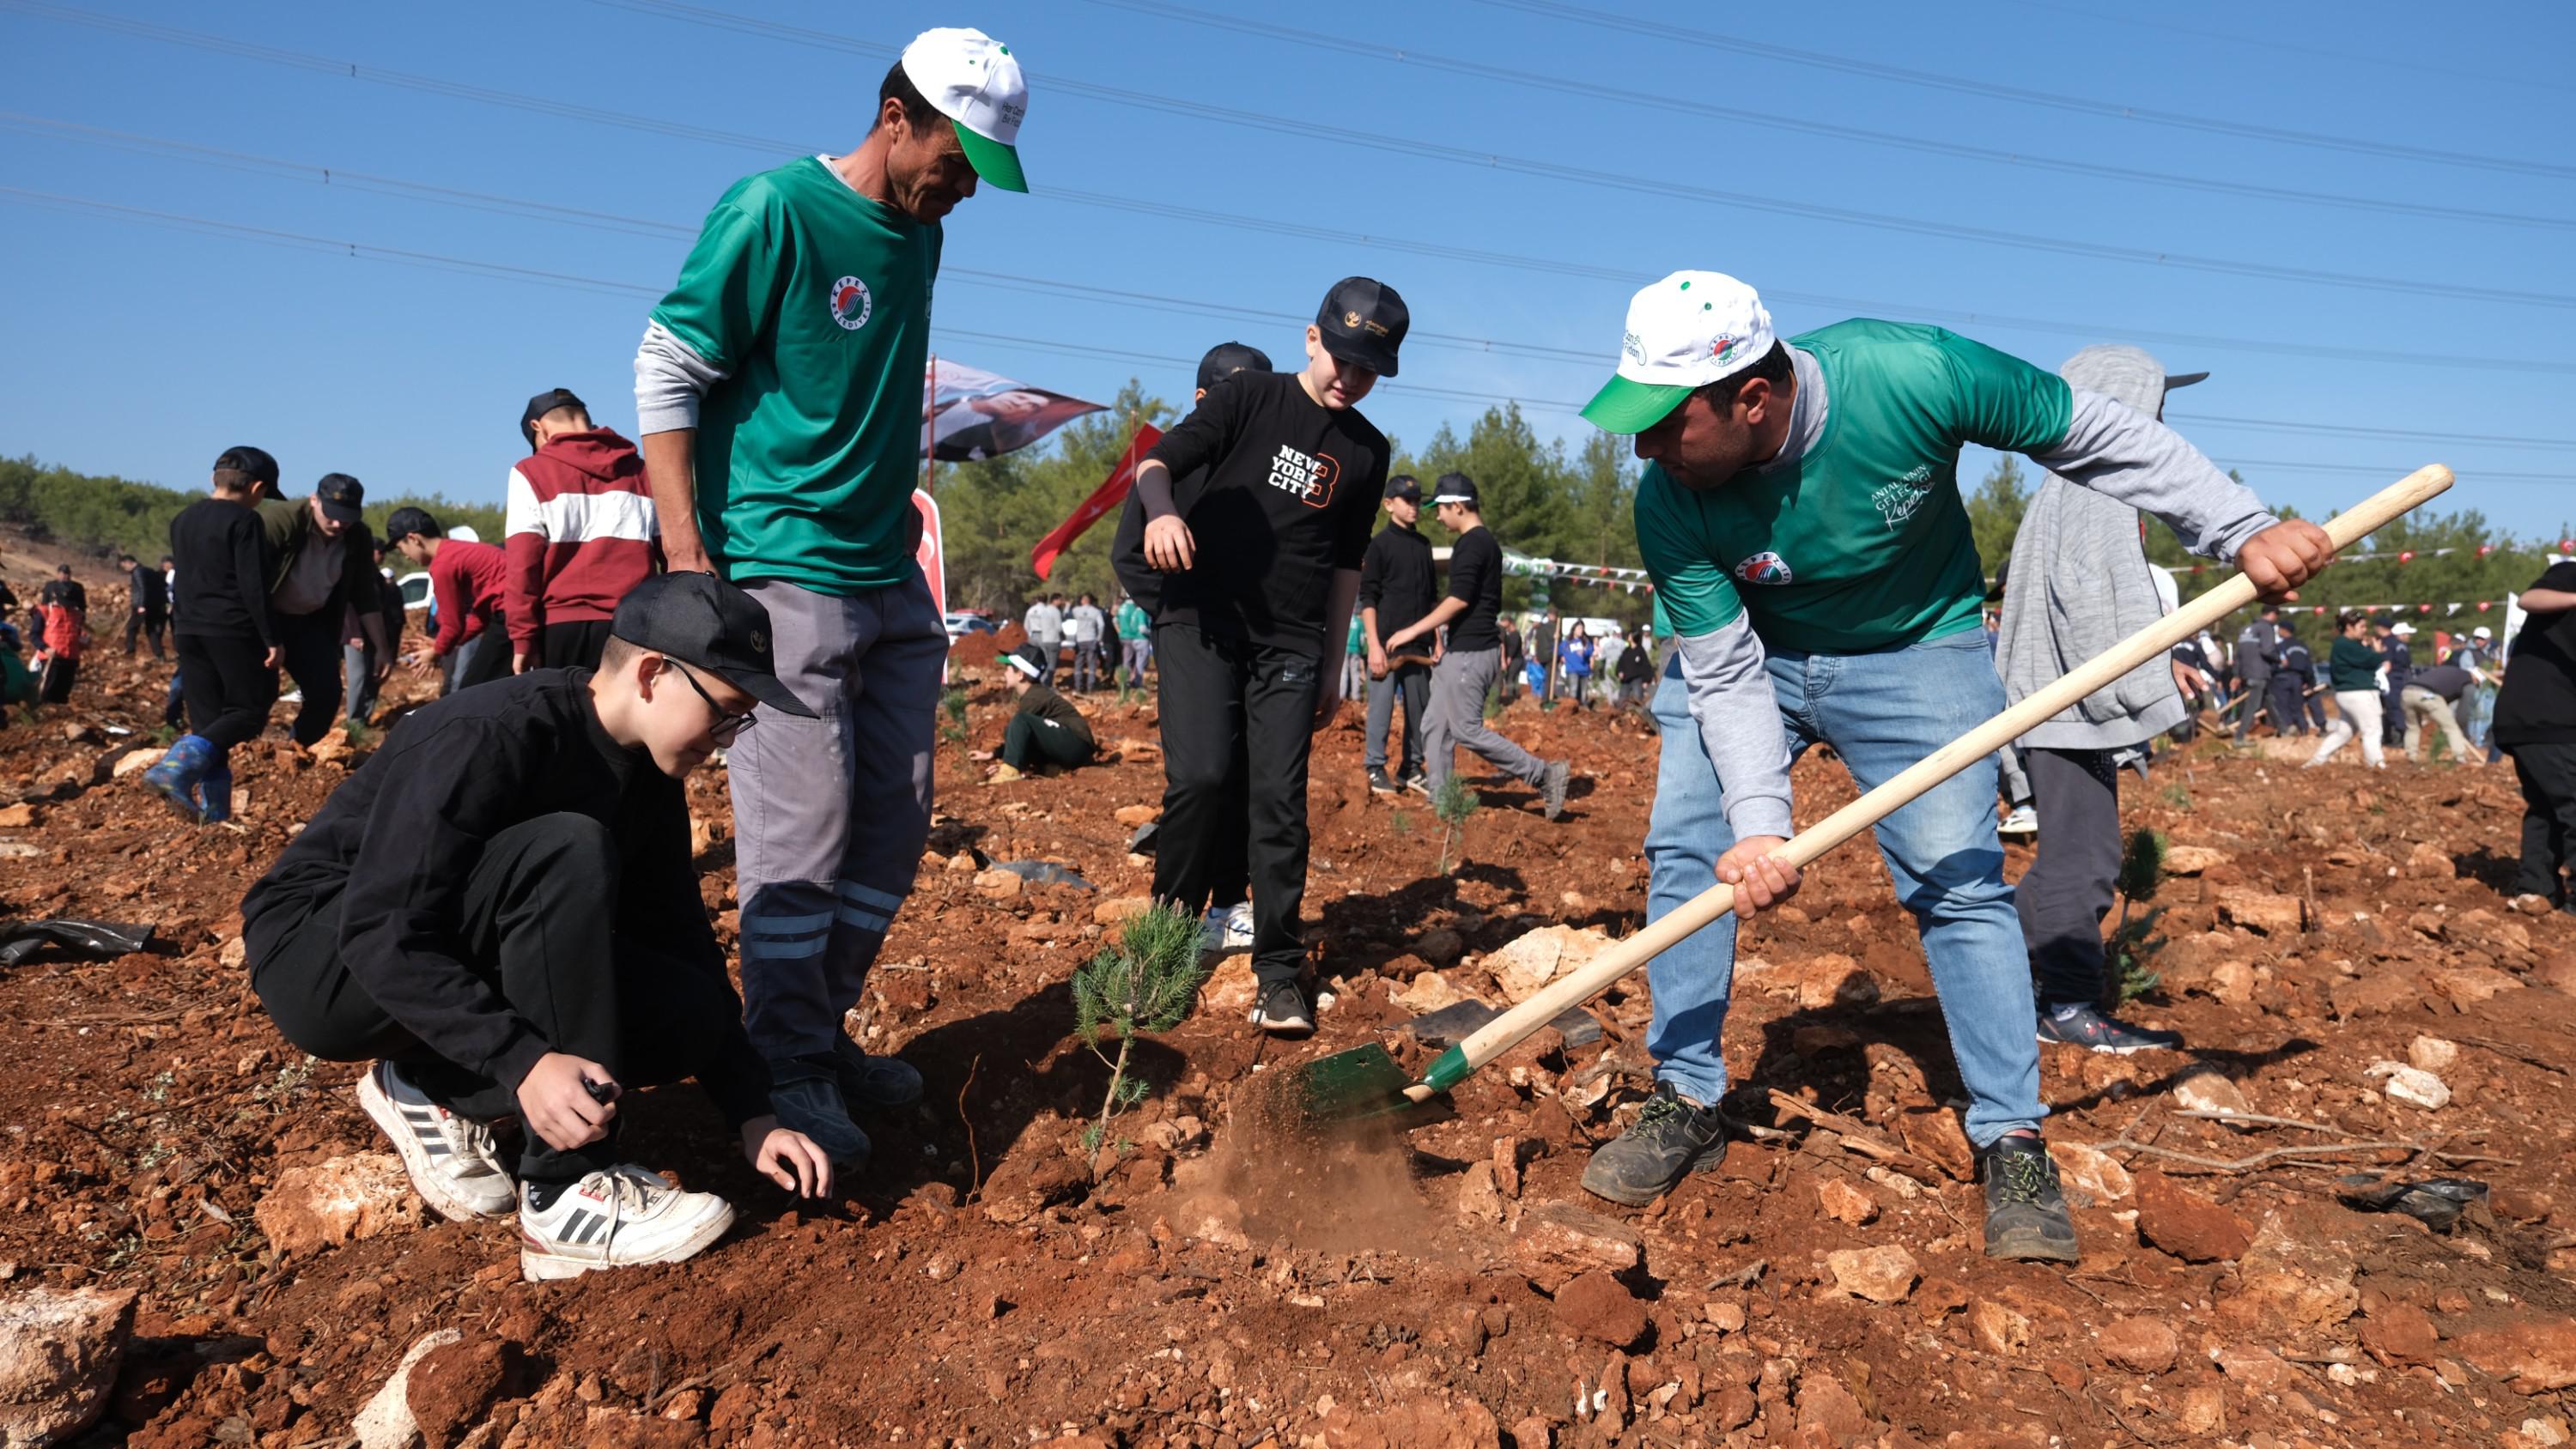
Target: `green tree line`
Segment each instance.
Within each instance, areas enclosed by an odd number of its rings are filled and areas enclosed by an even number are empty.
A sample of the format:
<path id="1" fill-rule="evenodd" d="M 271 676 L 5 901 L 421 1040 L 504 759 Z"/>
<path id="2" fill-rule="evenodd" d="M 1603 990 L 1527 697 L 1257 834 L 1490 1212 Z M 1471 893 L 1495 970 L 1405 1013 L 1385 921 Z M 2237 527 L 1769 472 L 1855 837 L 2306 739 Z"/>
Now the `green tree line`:
<path id="1" fill-rule="evenodd" d="M 41 464 L 31 456 L 0 460 L 0 522 L 21 528 L 38 541 L 58 543 L 108 562 L 124 551 L 150 562 L 167 553 L 170 521 L 186 506 L 207 496 L 205 489 L 182 490 L 120 477 L 82 474 L 59 466 Z M 404 506 L 423 506 L 445 527 L 470 524 L 485 541 L 497 543 L 504 535 L 504 509 L 498 504 L 463 504 L 437 495 L 407 495 L 371 500 L 365 510 L 369 524 L 380 538 L 388 515 Z M 407 569 L 397 561 L 396 574 Z"/>
<path id="2" fill-rule="evenodd" d="M 1108 410 L 1070 423 L 1039 448 L 935 470 L 930 486 L 941 512 L 949 604 L 1013 618 L 1040 592 L 1093 593 L 1105 601 L 1119 596 L 1110 561 L 1116 515 L 1105 516 L 1059 557 L 1046 581 L 1038 579 L 1030 563 L 1030 549 L 1109 476 L 1139 425 L 1170 426 L 1179 413 L 1132 379 Z M 1485 524 L 1508 550 L 1562 562 L 1633 567 L 1640 563 L 1632 525 L 1636 470 L 1625 440 L 1595 432 L 1578 448 L 1540 440 L 1516 405 L 1489 409 L 1470 423 L 1463 438 L 1445 423 L 1419 451 L 1395 441 L 1391 472 L 1418 477 L 1427 496 L 1440 474 L 1459 470 L 1477 481 Z M 1642 622 L 1652 607 L 1646 594 L 1558 579 L 1549 585 L 1551 601 L 1560 609 Z M 1506 602 L 1516 608 L 1531 601 L 1533 580 L 1507 580 Z M 1437 547 L 1452 541 L 1425 506 L 1420 528 Z"/>

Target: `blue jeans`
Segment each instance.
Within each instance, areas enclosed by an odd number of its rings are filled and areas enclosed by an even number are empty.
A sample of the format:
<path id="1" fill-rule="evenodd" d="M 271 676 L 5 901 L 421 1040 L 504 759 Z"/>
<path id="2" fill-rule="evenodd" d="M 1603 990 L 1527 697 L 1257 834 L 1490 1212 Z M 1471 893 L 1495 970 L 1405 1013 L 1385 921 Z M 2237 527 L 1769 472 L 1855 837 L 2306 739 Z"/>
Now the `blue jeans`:
<path id="1" fill-rule="evenodd" d="M 1998 771 L 1990 753 L 1881 822 L 1874 830 L 1899 899 L 1914 913 L 1969 1103 L 1965 1128 L 1980 1147 L 2011 1130 L 2037 1128 L 2041 1116 L 2035 1002 L 2024 938 L 2003 870 L 1995 810 Z M 1792 755 L 1818 742 L 1832 745 L 1863 789 L 1872 788 L 2003 710 L 2005 696 L 1978 630 L 1904 648 L 1855 656 L 1773 652 L 1768 666 Z M 1677 652 L 1663 673 L 1651 707 L 1662 739 L 1658 778 L 1646 848 L 1650 869 L 1648 921 L 1659 919 L 1715 884 L 1714 862 L 1733 843 L 1718 778 L 1691 718 Z M 1737 924 L 1730 913 L 1659 955 L 1648 966 L 1653 1008 L 1648 1044 L 1660 1077 L 1699 1102 L 1715 1103 L 1728 1084 L 1719 1042 L 1731 991 Z"/>

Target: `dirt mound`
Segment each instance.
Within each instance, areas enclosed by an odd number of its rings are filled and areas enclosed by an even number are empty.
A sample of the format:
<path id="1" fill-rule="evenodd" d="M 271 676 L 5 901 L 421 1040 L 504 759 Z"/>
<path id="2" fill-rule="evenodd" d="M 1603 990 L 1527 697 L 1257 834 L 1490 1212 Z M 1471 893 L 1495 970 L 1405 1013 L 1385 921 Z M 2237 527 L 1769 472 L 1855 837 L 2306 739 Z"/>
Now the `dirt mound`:
<path id="1" fill-rule="evenodd" d="M 292 1172 L 382 1147 L 349 1093 L 357 1068 L 309 1061 L 275 1036 L 246 985 L 237 943 L 239 894 L 352 766 L 268 740 L 241 753 L 239 829 L 193 830 L 101 762 L 156 726 L 166 671 L 96 652 L 74 707 L 0 731 L 0 805 L 29 807 L 0 837 L 0 916 L 152 920 L 160 944 L 114 962 L 37 957 L 0 976 L 0 1284 L 140 1290 L 136 1337 L 109 1413 L 138 1446 L 332 1441 L 425 1334 L 461 1328 L 491 1367 L 462 1399 L 499 1444 L 997 1442 L 1079 1435 L 1092 1444 L 1701 1443 L 1759 1424 L 1764 1443 L 2319 1442 L 2558 1443 L 2576 1297 L 2566 1099 L 2576 932 L 2501 909 L 2520 802 L 2504 774 L 2404 767 L 2304 774 L 2214 745 L 2159 763 L 2128 815 L 2200 850 L 2158 896 L 2161 984 L 2131 1014 L 2188 1036 L 2187 1054 L 2045 1057 L 2055 1140 L 2093 1144 L 2076 1213 L 2088 1257 L 2078 1273 L 1986 1262 L 1952 1104 L 1963 1096 L 1911 922 L 1867 849 L 1829 857 L 1797 901 L 1752 925 L 1726 1046 L 1748 1139 L 1657 1207 L 1635 1213 L 1581 1192 L 1586 1154 L 1621 1128 L 1647 1085 L 1649 999 L 1635 979 L 1592 1006 L 1599 1035 L 1548 1032 L 1458 1089 L 1453 1118 L 1378 1142 L 1288 1138 L 1246 1111 L 1246 1085 L 1371 1040 L 1420 1070 L 1396 997 L 1426 980 L 1500 1004 L 1487 957 L 1537 927 L 1638 927 L 1654 742 L 1638 719 L 1511 706 L 1503 730 L 1582 769 L 1568 820 L 1547 825 L 1526 788 L 1487 777 L 1449 874 L 1429 808 L 1368 793 L 1355 716 L 1318 737 L 1307 927 L 1314 975 L 1334 996 L 1313 1044 L 1287 1052 L 1213 1007 L 1135 1052 L 1153 1094 L 1087 1151 L 1107 1069 L 1073 1038 L 1068 973 L 1098 947 L 1097 905 L 1150 889 L 1114 812 L 1160 799 L 1152 709 L 1086 698 L 1102 739 L 1141 741 L 1113 765 L 987 788 L 961 754 L 999 741 L 1009 700 L 981 651 L 961 655 L 970 738 L 945 744 L 933 847 L 852 1026 L 925 1074 L 922 1105 L 869 1123 L 877 1158 L 840 1203 L 797 1206 L 751 1176 L 693 1089 L 640 1092 L 627 1119 L 631 1152 L 739 1205 L 736 1232 L 695 1263 L 535 1287 L 518 1282 L 511 1225 L 438 1222 L 283 1256 L 256 1226 L 261 1199 Z M 2140 1239 L 2133 1175 L 2152 1169 L 2246 1228 L 2242 1258 L 2196 1263 Z M 2495 1191 L 2449 1235 L 2339 1202 L 2336 1176 L 2480 1177 Z M 735 911 L 722 774 L 693 781 L 708 905 L 729 945 Z M 1900 1248 L 1921 1277 L 1898 1302 L 1854 1298 L 1826 1254 Z M 2188 1118 L 2172 1093 L 2194 1062 L 2215 1069 L 2266 1122 Z M 1005 901 L 975 884 L 981 869 L 1010 860 L 1064 861 L 1098 889 L 1032 884 Z M 2376 1062 L 2435 1063 L 2451 1098 L 2432 1112 L 2385 1096 Z M 1838 765 L 1813 757 L 1798 770 L 1804 820 L 1852 798 Z M 2297 903 L 2261 930 L 2230 923 L 2226 902 L 2263 896 Z"/>

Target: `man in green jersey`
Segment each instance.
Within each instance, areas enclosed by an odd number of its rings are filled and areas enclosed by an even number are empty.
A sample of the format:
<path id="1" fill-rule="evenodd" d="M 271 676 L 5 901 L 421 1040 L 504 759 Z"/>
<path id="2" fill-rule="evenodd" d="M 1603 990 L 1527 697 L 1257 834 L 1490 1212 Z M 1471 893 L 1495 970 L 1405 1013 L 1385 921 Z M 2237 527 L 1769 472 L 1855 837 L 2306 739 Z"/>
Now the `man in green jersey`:
<path id="1" fill-rule="evenodd" d="M 808 720 L 763 706 L 728 754 L 735 815 L 745 1026 L 771 1067 L 777 1117 L 847 1165 L 864 1161 L 870 1147 L 849 1106 L 896 1107 L 918 1099 L 921 1079 L 905 1062 L 863 1054 L 841 1025 L 912 882 L 928 830 L 933 744 L 947 634 L 914 554 L 922 525 L 914 505 L 931 300 L 947 213 L 984 183 L 1025 191 L 1014 143 L 1026 106 L 1026 83 L 1009 48 L 970 28 L 925 31 L 885 76 L 869 135 L 848 155 L 807 157 L 738 182 L 713 208 L 674 288 L 654 310 L 636 361 L 639 420 L 664 552 L 673 570 L 715 571 L 747 590 L 771 617 L 779 677 L 818 717 Z"/>
<path id="2" fill-rule="evenodd" d="M 1753 289 L 1723 274 L 1682 271 L 1639 292 L 1631 304 L 1618 372 L 1584 412 L 1605 431 L 1634 434 L 1644 469 L 1635 503 L 1639 545 L 1678 640 L 1655 701 L 1663 748 L 1648 839 L 1651 920 L 1725 879 L 1746 916 L 1795 892 L 1799 873 L 1774 855 L 1791 831 L 1789 764 L 1809 744 L 1829 743 L 1864 789 L 1880 784 L 2004 709 L 2004 694 L 1979 626 L 1984 580 L 1955 477 L 1964 443 L 2023 453 L 2055 474 L 2163 517 L 2196 552 L 2236 561 L 2267 593 L 2284 595 L 2332 558 L 2322 529 L 2280 520 L 2160 422 L 2019 360 L 1936 328 L 1855 319 L 1781 342 Z M 1898 895 L 1916 916 L 1969 1105 L 1964 1123 L 1986 1176 L 1986 1250 L 1991 1256 L 2074 1261 L 2076 1238 L 2043 1143 L 2032 980 L 1996 829 L 1996 769 L 1989 754 L 1880 823 L 1875 832 Z M 1662 954 L 1650 966 L 1657 1087 L 1629 1132 L 1594 1155 L 1582 1180 L 1597 1196 L 1642 1205 L 1723 1156 L 1721 1032 L 1731 980 L 1735 926 L 1728 917 Z"/>

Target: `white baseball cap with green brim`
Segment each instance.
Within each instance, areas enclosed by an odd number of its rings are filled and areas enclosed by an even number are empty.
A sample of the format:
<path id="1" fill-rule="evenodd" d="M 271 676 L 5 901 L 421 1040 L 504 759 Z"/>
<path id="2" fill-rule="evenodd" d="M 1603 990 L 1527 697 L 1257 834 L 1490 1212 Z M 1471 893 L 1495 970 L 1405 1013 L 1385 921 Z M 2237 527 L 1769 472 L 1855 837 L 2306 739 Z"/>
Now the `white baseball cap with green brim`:
<path id="1" fill-rule="evenodd" d="M 952 121 L 964 153 L 980 179 L 999 188 L 1024 193 L 1029 189 L 1016 150 L 1016 137 L 1025 114 L 1028 93 L 1022 69 L 1008 47 L 973 28 L 942 28 L 925 31 L 903 50 L 900 63 L 907 77 L 936 110 Z"/>
<path id="2" fill-rule="evenodd" d="M 1729 275 L 1704 271 L 1680 271 L 1638 291 L 1630 302 L 1617 372 L 1582 411 L 1583 418 L 1613 434 L 1638 434 L 1659 424 L 1696 389 L 1753 366 L 1769 353 L 1776 339 L 1771 318 L 1754 289 Z"/>

